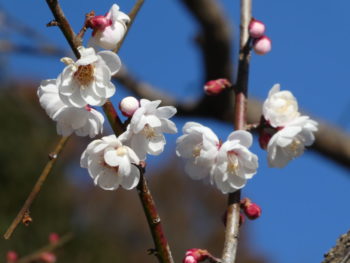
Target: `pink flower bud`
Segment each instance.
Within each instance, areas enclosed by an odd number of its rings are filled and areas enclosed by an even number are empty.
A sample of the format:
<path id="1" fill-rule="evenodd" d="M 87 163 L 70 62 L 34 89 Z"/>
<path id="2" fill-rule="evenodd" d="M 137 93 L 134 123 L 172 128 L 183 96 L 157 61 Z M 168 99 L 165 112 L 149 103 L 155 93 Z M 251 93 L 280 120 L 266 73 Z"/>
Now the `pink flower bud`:
<path id="1" fill-rule="evenodd" d="M 270 39 L 266 36 L 263 36 L 259 38 L 254 40 L 253 44 L 253 48 L 256 53 L 260 55 L 264 55 L 271 51 L 272 47 L 272 43 Z"/>
<path id="2" fill-rule="evenodd" d="M 6 255 L 6 257 L 7 263 L 14 263 L 18 260 L 18 256 L 16 252 L 14 251 L 8 251 Z"/>
<path id="3" fill-rule="evenodd" d="M 254 19 L 252 19 L 249 25 L 249 35 L 253 38 L 259 38 L 263 36 L 265 32 L 265 27 L 264 23 L 258 20 Z"/>
<path id="4" fill-rule="evenodd" d="M 52 232 L 54 233 L 50 233 L 49 238 L 49 240 L 50 244 L 54 244 L 58 242 L 60 238 L 60 236 L 56 233 Z"/>
<path id="5" fill-rule="evenodd" d="M 52 263 L 56 262 L 56 257 L 53 253 L 47 252 L 43 252 L 40 256 L 40 260 L 41 260 L 46 263 Z"/>
<path id="6" fill-rule="evenodd" d="M 260 206 L 252 202 L 251 201 L 249 198 L 245 198 L 241 200 L 241 207 L 243 210 L 245 214 L 248 218 L 252 220 L 256 219 L 260 217 L 262 212 Z"/>
<path id="7" fill-rule="evenodd" d="M 226 79 L 219 79 L 215 80 L 212 80 L 207 82 L 204 87 L 204 90 L 207 95 L 216 95 L 220 93 L 225 89 L 230 87 L 233 85 Z"/>
<path id="8" fill-rule="evenodd" d="M 124 116 L 129 117 L 131 117 L 134 113 L 140 106 L 140 104 L 138 100 L 136 98 L 129 96 L 130 97 L 126 97 L 120 102 L 119 107 L 119 108 Z"/>
<path id="9" fill-rule="evenodd" d="M 185 256 L 184 260 L 183 258 L 183 263 L 197 263 L 197 260 L 191 255 L 186 255 L 188 256 Z"/>
<path id="10" fill-rule="evenodd" d="M 105 17 L 106 16 L 98 15 L 100 16 L 95 16 L 89 19 L 87 25 L 95 31 L 101 30 L 102 31 L 108 26 L 112 25 L 112 20 Z"/>

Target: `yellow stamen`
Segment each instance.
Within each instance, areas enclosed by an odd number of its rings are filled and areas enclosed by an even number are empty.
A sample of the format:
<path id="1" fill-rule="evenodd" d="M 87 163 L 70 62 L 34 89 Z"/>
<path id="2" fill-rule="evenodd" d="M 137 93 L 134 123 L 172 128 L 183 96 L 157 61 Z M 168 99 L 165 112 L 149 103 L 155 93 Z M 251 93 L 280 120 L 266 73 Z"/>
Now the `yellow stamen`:
<path id="1" fill-rule="evenodd" d="M 88 86 L 94 79 L 94 69 L 93 65 L 89 64 L 90 65 L 83 65 L 79 66 L 77 70 L 74 74 L 74 77 L 77 82 L 81 85 L 84 86 Z"/>

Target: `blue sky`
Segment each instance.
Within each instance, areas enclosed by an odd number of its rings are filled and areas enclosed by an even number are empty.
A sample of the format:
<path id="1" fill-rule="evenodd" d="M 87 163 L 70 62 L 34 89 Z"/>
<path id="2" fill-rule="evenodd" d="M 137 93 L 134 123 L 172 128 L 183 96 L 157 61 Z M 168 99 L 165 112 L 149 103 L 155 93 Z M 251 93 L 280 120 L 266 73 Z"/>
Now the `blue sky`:
<path id="1" fill-rule="evenodd" d="M 281 83 L 283 89 L 291 90 L 298 99 L 300 107 L 312 115 L 348 128 L 349 118 L 347 114 L 350 104 L 348 81 L 350 54 L 347 46 L 350 41 L 350 22 L 347 18 L 350 2 L 345 0 L 332 1 L 318 0 L 305 1 L 301 0 L 287 1 L 268 0 L 260 1 L 256 0 L 253 4 L 253 16 L 264 21 L 267 27 L 267 35 L 272 39 L 273 49 L 271 53 L 265 56 L 252 55 L 249 91 L 252 97 L 264 98 L 274 83 Z M 301 263 L 320 262 L 324 253 L 334 244 L 337 237 L 350 229 L 349 219 L 350 212 L 348 208 L 350 178 L 348 171 L 311 152 L 292 162 L 284 169 L 267 169 L 266 153 L 260 149 L 256 141 L 252 150 L 258 154 L 260 159 L 259 172 L 244 190 L 244 195 L 249 196 L 263 207 L 263 215 L 259 220 L 247 223 L 253 246 L 268 256 L 272 263 Z M 197 87 L 202 84 L 201 55 L 193 40 L 198 28 L 197 24 L 178 1 L 147 0 L 120 52 L 123 63 L 138 77 L 179 98 L 188 100 L 195 99 L 202 94 Z M 63 48 L 69 49 L 62 35 L 57 28 L 46 28 L 45 24 L 52 18 L 44 0 L 33 3 L 29 1 L 19 0 L 17 1 L 2 1 L 1 5 L 11 14 L 44 34 L 54 43 Z M 10 76 L 26 76 L 36 79 L 55 78 L 64 67 L 57 59 L 15 55 L 10 58 Z M 97 14 L 104 14 L 109 8 L 112 2 L 108 0 L 99 0 L 97 6 L 96 1 L 86 0 L 82 6 L 82 1 L 61 1 L 66 14 L 76 31 L 80 29 L 85 13 L 95 9 Z M 232 32 L 236 37 L 238 33 L 239 10 L 238 1 L 223 0 L 222 5 L 228 18 L 232 23 Z M 233 130 L 229 125 L 208 121 L 204 123 L 212 128 L 221 138 L 225 138 Z M 166 155 L 174 155 L 173 147 L 176 136 L 169 136 Z M 135 1 L 121 0 L 118 3 L 123 10 L 129 11 Z M 179 130 L 185 121 L 177 119 L 177 123 Z M 23 39 L 15 37 L 18 41 Z"/>

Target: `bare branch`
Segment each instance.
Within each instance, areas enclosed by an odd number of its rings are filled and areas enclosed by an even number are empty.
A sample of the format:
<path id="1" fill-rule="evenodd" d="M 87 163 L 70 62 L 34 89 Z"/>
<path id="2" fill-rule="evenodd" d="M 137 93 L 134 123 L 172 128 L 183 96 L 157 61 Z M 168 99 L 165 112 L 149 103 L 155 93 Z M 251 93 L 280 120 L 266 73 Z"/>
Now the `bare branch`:
<path id="1" fill-rule="evenodd" d="M 25 214 L 28 213 L 33 202 L 37 196 L 41 189 L 48 176 L 57 160 L 61 152 L 69 138 L 70 137 L 62 137 L 53 152 L 49 154 L 49 159 L 50 159 L 45 166 L 37 181 L 34 186 L 31 192 L 27 198 L 23 206 L 9 227 L 4 235 L 4 239 L 9 239 L 14 231 L 18 225 L 22 220 Z"/>
<path id="2" fill-rule="evenodd" d="M 328 251 L 324 256 L 326 258 L 321 262 L 324 263 L 349 263 L 350 261 L 350 231 L 345 234 L 341 235 L 337 241 L 335 246 Z"/>

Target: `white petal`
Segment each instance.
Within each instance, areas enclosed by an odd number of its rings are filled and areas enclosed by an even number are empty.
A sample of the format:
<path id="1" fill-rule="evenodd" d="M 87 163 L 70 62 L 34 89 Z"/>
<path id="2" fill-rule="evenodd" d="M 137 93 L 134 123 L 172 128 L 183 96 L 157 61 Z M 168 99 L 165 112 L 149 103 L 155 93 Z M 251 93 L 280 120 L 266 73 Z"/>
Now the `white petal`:
<path id="1" fill-rule="evenodd" d="M 116 53 L 109 51 L 101 51 L 97 53 L 102 59 L 108 68 L 110 72 L 111 75 L 113 75 L 117 73 L 120 69 L 122 64 L 120 59 L 118 55 Z"/>
<path id="2" fill-rule="evenodd" d="M 160 118 L 164 118 L 168 119 L 172 117 L 176 114 L 177 111 L 175 107 L 171 106 L 164 106 L 156 109 L 156 116 Z"/>
<path id="3" fill-rule="evenodd" d="M 172 134 L 177 133 L 177 128 L 174 122 L 171 121 L 167 119 L 160 119 L 161 123 L 161 132 L 165 133 L 169 133 Z"/>
<path id="4" fill-rule="evenodd" d="M 157 135 L 152 137 L 149 142 L 148 145 L 148 150 L 147 152 L 152 155 L 158 155 L 162 153 L 164 149 L 164 146 L 166 142 L 164 136 L 161 134 L 157 134 Z"/>
<path id="5" fill-rule="evenodd" d="M 140 173 L 138 168 L 133 165 L 131 165 L 131 170 L 129 174 L 125 176 L 123 176 L 121 184 L 124 189 L 128 190 L 132 189 L 137 186 L 138 182 L 139 184 L 140 177 Z"/>
<path id="6" fill-rule="evenodd" d="M 155 127 L 161 127 L 162 124 L 159 118 L 154 115 L 147 115 L 146 117 L 145 115 L 146 121 L 146 123 L 150 125 L 150 126 L 154 128 Z"/>
<path id="7" fill-rule="evenodd" d="M 79 49 L 78 50 L 81 55 L 81 58 L 77 60 L 75 64 L 78 66 L 83 65 L 88 65 L 93 63 L 97 61 L 98 59 L 98 58 L 95 53 L 95 50 L 92 48 L 85 48 L 81 46 L 77 48 Z"/>
<path id="8" fill-rule="evenodd" d="M 131 147 L 137 155 L 140 160 L 145 160 L 147 152 L 147 147 L 148 147 L 147 143 L 147 139 L 141 134 L 135 134 L 131 139 Z"/>
<path id="9" fill-rule="evenodd" d="M 113 170 L 108 168 L 104 168 L 99 174 L 97 178 L 95 179 L 95 183 L 105 190 L 114 190 L 118 188 L 120 183 L 122 179 L 121 176 L 116 173 L 117 172 Z"/>
<path id="10" fill-rule="evenodd" d="M 240 144 L 248 148 L 252 145 L 253 139 L 252 134 L 248 132 L 243 130 L 238 130 L 233 132 L 228 136 L 228 140 L 239 140 Z"/>

